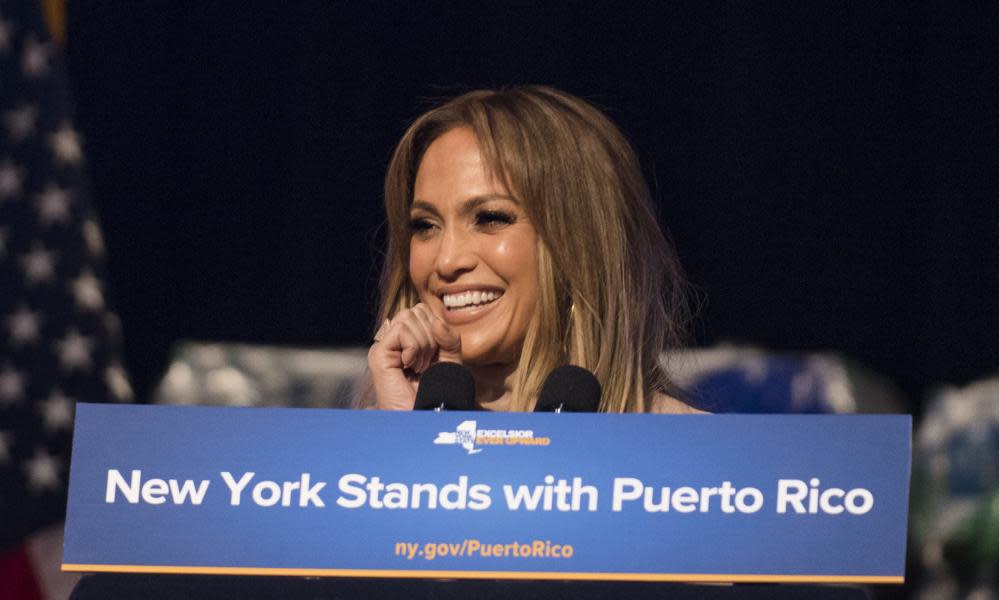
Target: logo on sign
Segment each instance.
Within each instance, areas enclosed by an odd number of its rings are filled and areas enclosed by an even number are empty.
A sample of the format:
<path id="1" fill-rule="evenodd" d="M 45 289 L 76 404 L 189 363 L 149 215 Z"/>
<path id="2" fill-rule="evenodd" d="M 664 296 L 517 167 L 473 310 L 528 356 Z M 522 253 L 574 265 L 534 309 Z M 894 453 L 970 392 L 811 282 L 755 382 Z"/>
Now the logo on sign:
<path id="1" fill-rule="evenodd" d="M 443 431 L 438 433 L 433 443 L 439 445 L 459 445 L 470 454 L 475 454 L 481 452 L 483 448 L 476 448 L 477 444 L 481 446 L 490 445 L 507 445 L 548 446 L 552 441 L 547 437 L 535 437 L 533 430 L 496 429 L 483 430 L 477 429 L 477 423 L 473 420 L 462 421 L 453 431 Z"/>
<path id="2" fill-rule="evenodd" d="M 450 445 L 457 444 L 461 446 L 471 455 L 482 451 L 479 449 L 475 448 L 476 434 L 476 421 L 472 420 L 467 420 L 459 424 L 454 431 L 447 431 L 439 432 L 436 439 L 434 440 L 434 444 L 441 445 Z"/>

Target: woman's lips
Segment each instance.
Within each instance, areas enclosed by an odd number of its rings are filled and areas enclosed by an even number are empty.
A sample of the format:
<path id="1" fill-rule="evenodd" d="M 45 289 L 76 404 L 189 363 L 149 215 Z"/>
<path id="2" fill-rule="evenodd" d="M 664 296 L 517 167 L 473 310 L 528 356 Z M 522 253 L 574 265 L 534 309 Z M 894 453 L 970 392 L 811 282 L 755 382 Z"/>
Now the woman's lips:
<path id="1" fill-rule="evenodd" d="M 489 292 L 494 298 L 483 303 L 480 295 L 478 304 L 471 304 L 461 307 L 454 306 L 450 307 L 445 305 L 443 313 L 444 320 L 450 325 L 460 325 L 474 321 L 493 309 L 503 298 L 503 292 L 494 292 L 490 290 Z M 457 294 L 458 297 L 463 294 Z"/>
<path id="2" fill-rule="evenodd" d="M 441 295 L 442 301 L 446 308 L 453 310 L 466 308 L 475 305 L 486 304 L 497 299 L 502 295 L 501 291 L 485 289 L 470 289 L 462 292 L 446 293 Z"/>

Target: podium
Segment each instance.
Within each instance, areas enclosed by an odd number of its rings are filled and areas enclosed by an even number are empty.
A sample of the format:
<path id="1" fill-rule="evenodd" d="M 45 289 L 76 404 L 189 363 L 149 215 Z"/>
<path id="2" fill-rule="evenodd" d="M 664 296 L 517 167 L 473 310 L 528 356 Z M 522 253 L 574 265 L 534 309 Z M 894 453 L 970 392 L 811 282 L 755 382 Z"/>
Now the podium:
<path id="1" fill-rule="evenodd" d="M 151 600 L 173 600 L 184 598 L 228 600 L 284 600 L 297 598 L 315 600 L 370 600 L 374 598 L 389 600 L 486 600 L 514 598 L 518 600 L 603 600 L 609 598 L 673 600 L 865 600 L 870 597 L 863 588 L 821 585 L 766 584 L 704 585 L 672 583 L 545 581 L 506 581 L 462 580 L 440 581 L 420 579 L 316 579 L 277 577 L 95 574 L 84 576 L 74 590 L 71 600 L 95 600 L 109 598 L 141 598 Z"/>
<path id="2" fill-rule="evenodd" d="M 621 594 L 641 598 L 865 597 L 862 590 L 841 585 L 903 583 L 911 433 L 909 417 L 782 415 L 648 415 L 448 413 L 93 405 L 80 404 L 77 413 L 62 569 L 86 574 L 75 597 L 253 597 L 364 598 L 595 597 Z"/>

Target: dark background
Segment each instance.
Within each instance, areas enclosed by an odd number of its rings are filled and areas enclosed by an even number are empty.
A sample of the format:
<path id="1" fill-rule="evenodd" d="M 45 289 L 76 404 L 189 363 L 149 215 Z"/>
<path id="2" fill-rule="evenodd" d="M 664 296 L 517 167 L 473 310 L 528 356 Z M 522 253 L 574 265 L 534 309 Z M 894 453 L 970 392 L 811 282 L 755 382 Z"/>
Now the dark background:
<path id="1" fill-rule="evenodd" d="M 313 345 L 364 344 L 371 334 L 382 234 L 381 181 L 393 144 L 429 100 L 475 88 L 521 83 L 547 83 L 589 99 L 604 108 L 634 142 L 686 270 L 704 300 L 694 342 L 700 346 L 733 339 L 777 350 L 837 350 L 889 376 L 914 400 L 914 408 L 935 383 L 964 383 L 997 371 L 997 226 L 996 93 L 995 14 L 938 3 L 889 7 L 770 1 L 759 6 L 633 4 L 597 7 L 580 2 L 525 4 L 449 2 L 371 5 L 323 3 L 71 3 L 67 55 L 95 196 L 107 240 L 112 298 L 123 319 L 127 356 L 141 398 L 162 374 L 172 342 L 187 338 Z"/>

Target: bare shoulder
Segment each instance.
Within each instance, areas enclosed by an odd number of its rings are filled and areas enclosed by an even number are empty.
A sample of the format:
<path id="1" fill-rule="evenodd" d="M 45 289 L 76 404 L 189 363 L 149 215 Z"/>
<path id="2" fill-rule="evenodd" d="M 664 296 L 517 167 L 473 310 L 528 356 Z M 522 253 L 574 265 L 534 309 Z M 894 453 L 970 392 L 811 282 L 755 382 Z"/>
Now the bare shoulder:
<path id="1" fill-rule="evenodd" d="M 662 393 L 657 392 L 653 398 L 652 404 L 649 412 L 660 414 L 711 414 L 695 408 L 677 399 Z"/>

